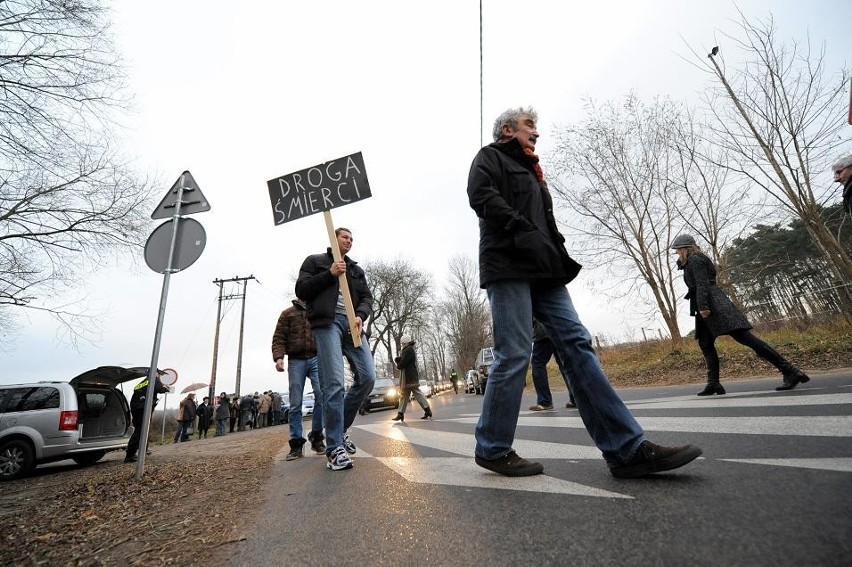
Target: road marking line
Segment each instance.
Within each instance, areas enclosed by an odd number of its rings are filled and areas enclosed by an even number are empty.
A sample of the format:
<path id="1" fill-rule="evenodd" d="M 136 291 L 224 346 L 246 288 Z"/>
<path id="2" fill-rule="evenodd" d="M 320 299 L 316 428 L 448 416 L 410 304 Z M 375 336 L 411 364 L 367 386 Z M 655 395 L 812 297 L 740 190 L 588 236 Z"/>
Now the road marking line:
<path id="1" fill-rule="evenodd" d="M 852 437 L 852 416 L 773 416 L 751 417 L 640 417 L 636 418 L 645 431 L 667 431 L 701 433 L 751 434 L 762 435 L 845 437 Z M 518 426 L 527 427 L 544 427 L 585 429 L 584 425 L 580 417 L 529 417 L 521 416 L 518 421 Z M 469 418 L 443 420 L 449 422 L 476 423 Z"/>
<path id="2" fill-rule="evenodd" d="M 487 471 L 477 466 L 472 458 L 445 457 L 419 458 L 391 457 L 381 457 L 377 459 L 411 483 L 418 483 L 504 490 L 511 490 L 596 497 L 633 499 L 633 497 L 543 475 L 519 478 L 515 477 L 508 477 Z"/>
<path id="3" fill-rule="evenodd" d="M 476 441 L 472 434 L 457 433 L 403 426 L 398 426 L 382 424 L 366 424 L 353 426 L 359 429 L 394 440 L 432 448 L 469 457 L 472 463 Z M 519 454 L 526 458 L 569 459 L 577 460 L 582 459 L 602 459 L 600 451 L 593 446 L 526 440 L 516 438 L 513 447 Z"/>
<path id="4" fill-rule="evenodd" d="M 808 459 L 804 458 L 794 459 L 718 459 L 724 461 L 751 464 L 812 469 L 821 470 L 843 472 L 852 472 L 852 458 L 814 458 Z"/>
<path id="5" fill-rule="evenodd" d="M 777 396 L 765 395 L 754 397 L 756 392 L 728 394 L 724 396 L 715 396 L 702 399 L 695 397 L 658 398 L 638 401 L 625 402 L 627 406 L 633 409 L 677 409 L 743 407 L 778 407 L 852 404 L 852 393 L 801 395 L 796 396 L 782 395 Z"/>

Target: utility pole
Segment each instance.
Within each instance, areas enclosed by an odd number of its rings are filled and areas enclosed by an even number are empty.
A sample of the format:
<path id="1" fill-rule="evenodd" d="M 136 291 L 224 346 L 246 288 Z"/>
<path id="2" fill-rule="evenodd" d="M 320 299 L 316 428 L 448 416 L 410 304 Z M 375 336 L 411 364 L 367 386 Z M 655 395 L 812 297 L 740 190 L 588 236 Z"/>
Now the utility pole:
<path id="1" fill-rule="evenodd" d="M 219 290 L 216 323 L 216 328 L 214 338 L 213 358 L 212 365 L 211 376 L 208 395 L 211 401 L 214 400 L 215 392 L 218 357 L 218 352 L 220 333 L 221 315 L 223 295 L 223 282 L 220 280 L 214 280 L 213 283 L 219 286 Z"/>
<path id="2" fill-rule="evenodd" d="M 245 300 L 248 280 L 257 279 L 252 275 L 246 277 L 236 277 L 228 279 L 216 279 L 213 283 L 219 285 L 220 289 L 219 298 L 219 305 L 217 315 L 217 324 L 214 342 L 213 366 L 210 387 L 210 397 L 212 401 L 215 394 L 216 378 L 218 355 L 219 329 L 221 320 L 221 305 L 223 300 L 242 298 L 240 331 L 238 351 L 238 357 L 236 373 L 235 394 L 240 395 L 241 367 L 241 363 L 243 347 L 245 312 Z M 222 285 L 227 282 L 243 283 L 243 289 L 242 293 L 234 294 L 223 296 L 223 290 Z"/>

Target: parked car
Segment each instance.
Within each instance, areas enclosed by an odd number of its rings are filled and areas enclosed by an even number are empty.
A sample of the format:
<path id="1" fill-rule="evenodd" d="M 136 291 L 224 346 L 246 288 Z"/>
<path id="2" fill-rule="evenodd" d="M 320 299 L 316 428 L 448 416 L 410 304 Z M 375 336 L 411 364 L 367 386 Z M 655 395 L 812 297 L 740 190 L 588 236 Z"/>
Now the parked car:
<path id="1" fill-rule="evenodd" d="M 490 370 L 491 367 L 494 361 L 493 347 L 485 347 L 479 351 L 476 360 L 475 368 L 479 371 L 481 386 L 477 393 L 478 394 L 484 394 L 485 388 Z"/>
<path id="2" fill-rule="evenodd" d="M 312 416 L 315 404 L 315 397 L 313 391 L 303 394 L 302 403 L 302 418 L 305 419 L 307 417 Z M 286 424 L 289 420 L 290 406 L 289 393 L 282 393 L 282 423 Z"/>
<path id="3" fill-rule="evenodd" d="M 302 407 L 302 413 L 303 419 L 308 416 L 312 416 L 314 408 L 315 402 L 315 397 L 313 391 L 303 394 Z"/>
<path id="4" fill-rule="evenodd" d="M 399 408 L 400 402 L 400 394 L 396 384 L 396 380 L 390 377 L 380 377 L 375 380 L 374 386 L 371 392 L 358 411 L 362 415 L 376 409 Z"/>
<path id="5" fill-rule="evenodd" d="M 465 387 L 465 392 L 467 393 L 484 394 L 484 383 L 480 374 L 477 370 L 473 369 L 466 372 Z"/>
<path id="6" fill-rule="evenodd" d="M 120 383 L 148 376 L 148 368 L 127 368 L 115 366 L 103 366 L 83 373 L 68 382 L 52 381 L 11 385 L 0 385 L 0 482 L 24 476 L 39 464 L 70 459 L 82 465 L 91 465 L 101 459 L 108 451 L 124 450 L 133 431 L 127 399 L 117 387 Z"/>
<path id="7" fill-rule="evenodd" d="M 431 383 L 426 380 L 419 380 L 419 386 L 421 391 L 425 397 L 430 398 L 433 394 Z"/>

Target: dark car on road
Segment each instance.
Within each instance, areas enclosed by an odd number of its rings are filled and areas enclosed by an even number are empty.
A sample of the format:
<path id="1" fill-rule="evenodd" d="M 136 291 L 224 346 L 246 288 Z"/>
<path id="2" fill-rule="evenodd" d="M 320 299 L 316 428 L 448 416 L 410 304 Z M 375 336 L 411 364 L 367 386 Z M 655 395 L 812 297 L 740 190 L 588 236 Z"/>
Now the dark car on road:
<path id="1" fill-rule="evenodd" d="M 362 415 L 376 409 L 398 408 L 400 403 L 399 392 L 395 379 L 388 377 L 376 378 L 372 391 L 358 412 Z"/>

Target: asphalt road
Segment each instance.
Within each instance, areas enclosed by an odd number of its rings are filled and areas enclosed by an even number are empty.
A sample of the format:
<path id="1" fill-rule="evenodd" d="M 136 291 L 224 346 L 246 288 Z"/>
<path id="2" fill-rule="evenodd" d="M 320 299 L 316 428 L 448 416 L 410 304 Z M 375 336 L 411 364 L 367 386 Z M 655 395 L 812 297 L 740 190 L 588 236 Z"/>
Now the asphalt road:
<path id="1" fill-rule="evenodd" d="M 324 565 L 774 565 L 850 565 L 852 556 L 852 370 L 814 376 L 811 382 L 790 392 L 774 392 L 777 379 L 725 383 L 728 395 L 698 399 L 695 386 L 619 390 L 652 441 L 662 444 L 695 443 L 705 451 L 700 459 L 678 471 L 638 480 L 614 480 L 574 411 L 564 408 L 565 392 L 554 392 L 557 411 L 542 413 L 525 411 L 536 400 L 526 395 L 514 446 L 522 456 L 543 461 L 545 475 L 519 479 L 501 477 L 474 465 L 473 433 L 483 397 L 448 392 L 432 398 L 435 419 L 423 421 L 418 406 L 408 412 L 405 424 L 392 423 L 393 410 L 359 416 L 349 434 L 358 447 L 353 470 L 333 472 L 326 469 L 324 457 L 315 455 L 285 463 L 282 452 L 266 489 L 265 505 L 257 526 L 246 526 L 247 540 L 227 546 L 229 565 L 319 564 Z"/>

